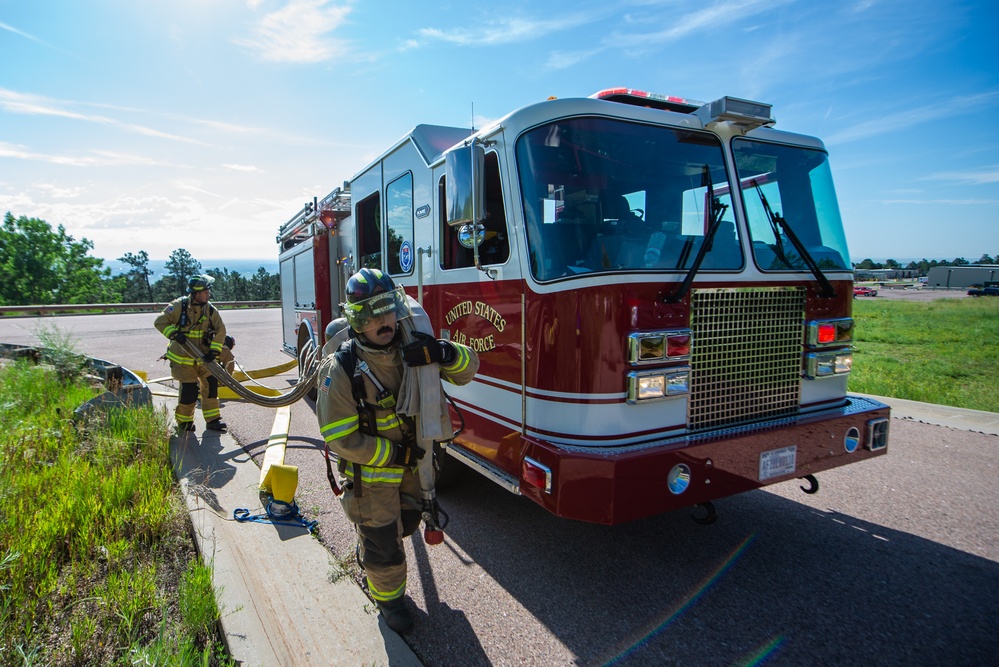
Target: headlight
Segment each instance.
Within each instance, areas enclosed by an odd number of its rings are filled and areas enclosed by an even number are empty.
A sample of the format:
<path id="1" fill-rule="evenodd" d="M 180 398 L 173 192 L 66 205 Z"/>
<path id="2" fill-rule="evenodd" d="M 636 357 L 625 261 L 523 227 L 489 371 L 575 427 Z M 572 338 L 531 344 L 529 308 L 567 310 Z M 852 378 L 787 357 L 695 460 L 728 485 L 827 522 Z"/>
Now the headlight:
<path id="1" fill-rule="evenodd" d="M 809 353 L 805 355 L 805 371 L 807 379 L 814 379 L 846 374 L 850 372 L 852 365 L 852 352 L 848 349 L 840 349 Z"/>
<path id="2" fill-rule="evenodd" d="M 628 374 L 628 403 L 633 404 L 685 396 L 689 391 L 689 368 L 684 367 L 680 369 L 663 369 L 652 371 L 632 372 Z"/>

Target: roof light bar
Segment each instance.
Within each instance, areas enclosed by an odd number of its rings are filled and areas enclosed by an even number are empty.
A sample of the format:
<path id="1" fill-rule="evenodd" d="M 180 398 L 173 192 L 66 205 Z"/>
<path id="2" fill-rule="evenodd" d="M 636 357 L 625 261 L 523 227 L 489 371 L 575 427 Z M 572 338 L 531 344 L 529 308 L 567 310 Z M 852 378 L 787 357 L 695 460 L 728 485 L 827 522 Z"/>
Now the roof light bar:
<path id="1" fill-rule="evenodd" d="M 703 106 L 703 102 L 675 96 L 666 95 L 628 88 L 620 87 L 605 89 L 597 92 L 590 96 L 591 98 L 640 106 L 649 107 L 683 113 L 691 113 Z"/>

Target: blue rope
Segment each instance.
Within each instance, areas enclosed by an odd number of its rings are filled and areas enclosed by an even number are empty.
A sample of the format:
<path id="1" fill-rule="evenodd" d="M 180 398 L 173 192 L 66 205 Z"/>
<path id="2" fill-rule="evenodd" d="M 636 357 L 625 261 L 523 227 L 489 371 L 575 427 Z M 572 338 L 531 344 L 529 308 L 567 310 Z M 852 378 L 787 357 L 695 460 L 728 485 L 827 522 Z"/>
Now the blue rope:
<path id="1" fill-rule="evenodd" d="M 287 503 L 272 498 L 266 505 L 265 514 L 251 515 L 249 510 L 241 508 L 233 510 L 233 518 L 239 522 L 248 522 L 267 523 L 275 525 L 285 525 L 305 527 L 311 534 L 318 525 L 318 520 L 306 520 L 300 513 L 297 505 L 294 501 Z"/>

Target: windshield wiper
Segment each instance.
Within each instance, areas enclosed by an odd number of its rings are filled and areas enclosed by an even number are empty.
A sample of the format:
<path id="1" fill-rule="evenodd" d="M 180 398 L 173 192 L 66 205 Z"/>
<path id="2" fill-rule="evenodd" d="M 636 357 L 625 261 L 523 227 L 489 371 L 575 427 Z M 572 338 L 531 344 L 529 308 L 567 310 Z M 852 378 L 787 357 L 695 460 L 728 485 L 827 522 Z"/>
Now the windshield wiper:
<path id="1" fill-rule="evenodd" d="M 791 242 L 808 268 L 822 287 L 819 297 L 830 298 L 835 296 L 835 290 L 829 280 L 822 272 L 804 245 L 793 231 L 790 225 L 780 214 L 773 211 L 770 206 L 756 179 L 752 179 L 751 183 L 756 189 L 775 236 L 775 252 L 789 268 L 794 268 L 787 259 L 783 249 L 782 241 L 780 237 L 781 229 Z"/>
<path id="2" fill-rule="evenodd" d="M 714 196 L 713 185 L 709 167 L 706 163 L 703 167 L 702 185 L 707 187 L 707 198 L 709 202 L 711 222 L 701 246 L 690 269 L 674 295 L 663 298 L 666 303 L 678 303 L 683 300 L 707 253 L 711 248 L 713 239 L 725 212 L 728 208 L 728 204 L 723 204 Z M 686 246 L 683 258 L 685 259 L 688 248 Z"/>

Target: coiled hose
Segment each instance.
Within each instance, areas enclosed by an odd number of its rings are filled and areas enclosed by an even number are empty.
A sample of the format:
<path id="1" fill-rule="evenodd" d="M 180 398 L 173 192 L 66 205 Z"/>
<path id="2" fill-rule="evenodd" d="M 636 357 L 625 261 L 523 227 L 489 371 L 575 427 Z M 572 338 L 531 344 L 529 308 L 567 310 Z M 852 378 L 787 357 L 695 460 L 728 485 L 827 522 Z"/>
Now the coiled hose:
<path id="1" fill-rule="evenodd" d="M 263 407 L 278 408 L 293 404 L 308 394 L 315 385 L 319 369 L 318 349 L 310 337 L 299 351 L 299 381 L 292 390 L 287 393 L 276 396 L 263 396 L 251 391 L 236 380 L 220 365 L 216 361 L 202 362 L 213 376 L 243 399 Z M 199 346 L 188 340 L 181 344 L 185 351 L 195 359 L 201 359 L 204 353 Z"/>

